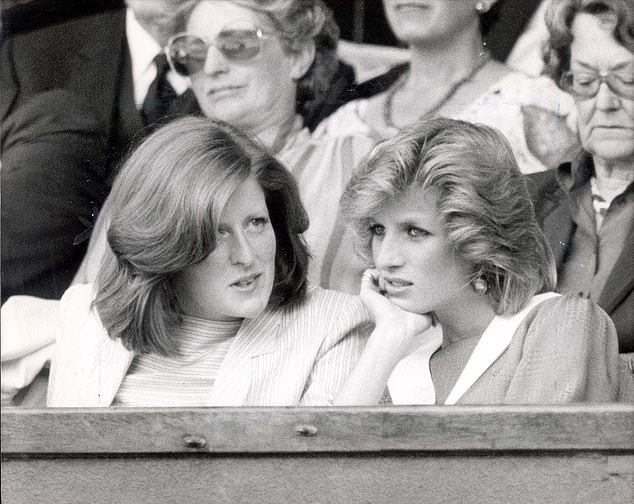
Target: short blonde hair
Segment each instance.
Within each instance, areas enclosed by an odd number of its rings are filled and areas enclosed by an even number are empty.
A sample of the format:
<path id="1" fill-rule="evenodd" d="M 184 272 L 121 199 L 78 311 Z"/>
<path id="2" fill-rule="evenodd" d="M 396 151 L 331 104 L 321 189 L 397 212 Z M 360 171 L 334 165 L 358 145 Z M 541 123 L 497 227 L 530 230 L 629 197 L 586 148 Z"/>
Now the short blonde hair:
<path id="1" fill-rule="evenodd" d="M 538 224 L 524 178 L 518 168 L 509 144 L 501 133 L 489 127 L 456 120 L 439 118 L 416 124 L 377 146 L 350 182 L 341 200 L 343 214 L 359 236 L 363 252 L 368 259 L 371 252 L 371 217 L 412 188 L 428 189 L 435 188 L 439 195 L 437 210 L 449 245 L 470 275 L 470 280 L 483 277 L 489 284 L 488 295 L 497 314 L 512 314 L 520 310 L 533 295 L 542 290 L 552 290 L 555 285 L 555 266 L 552 253 Z"/>

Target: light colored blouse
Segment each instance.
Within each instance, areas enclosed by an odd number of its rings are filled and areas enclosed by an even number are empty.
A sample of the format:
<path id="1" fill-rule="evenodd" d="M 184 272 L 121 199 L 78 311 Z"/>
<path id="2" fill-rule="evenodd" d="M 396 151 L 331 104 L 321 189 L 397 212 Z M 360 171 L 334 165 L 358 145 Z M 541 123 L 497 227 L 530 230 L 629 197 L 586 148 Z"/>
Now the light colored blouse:
<path id="1" fill-rule="evenodd" d="M 339 201 L 352 175 L 358 166 L 361 159 L 371 150 L 375 143 L 375 139 L 361 133 L 349 134 L 318 138 L 312 137 L 305 127 L 295 138 L 291 139 L 278 155 L 279 160 L 286 165 L 297 182 L 303 204 L 309 216 L 310 224 L 304 235 L 311 252 L 308 277 L 311 282 L 322 287 L 354 294 L 359 292 L 361 275 L 366 267 L 356 252 L 353 235 L 346 225 L 340 213 Z"/>
<path id="2" fill-rule="evenodd" d="M 158 407 L 199 407 L 210 406 L 209 402 L 210 394 L 220 366 L 229 350 L 232 340 L 242 324 L 241 320 L 223 322 L 213 321 L 182 315 L 182 322 L 174 337 L 179 341 L 181 356 L 167 357 L 156 354 L 142 354 L 135 357 L 113 401 L 113 406 Z"/>
<path id="3" fill-rule="evenodd" d="M 574 101 L 571 96 L 558 89 L 552 80 L 546 77 L 532 77 L 519 72 L 513 72 L 506 75 L 492 85 L 473 102 L 464 104 L 464 109 L 449 118 L 484 124 L 500 130 L 508 140 L 522 172 L 526 174 L 545 170 L 557 166 L 547 166 L 533 153 L 538 149 L 545 149 L 544 143 L 552 144 L 562 151 L 571 147 L 571 141 L 574 137 L 571 132 L 562 133 L 562 123 L 553 120 L 559 116 L 564 117 L 570 116 L 566 121 L 567 125 L 574 124 Z M 341 107 L 321 123 L 313 133 L 314 137 L 321 137 L 355 135 L 365 135 L 376 140 L 389 138 L 397 134 L 399 129 L 382 123 L 378 124 L 369 121 L 369 113 L 373 98 L 354 100 Z M 527 114 L 525 107 L 538 104 L 544 114 L 536 115 Z M 536 117 L 540 119 L 536 125 L 530 119 Z M 539 156 L 544 157 L 544 153 L 540 151 Z M 534 138 L 535 133 L 539 134 L 539 138 Z"/>

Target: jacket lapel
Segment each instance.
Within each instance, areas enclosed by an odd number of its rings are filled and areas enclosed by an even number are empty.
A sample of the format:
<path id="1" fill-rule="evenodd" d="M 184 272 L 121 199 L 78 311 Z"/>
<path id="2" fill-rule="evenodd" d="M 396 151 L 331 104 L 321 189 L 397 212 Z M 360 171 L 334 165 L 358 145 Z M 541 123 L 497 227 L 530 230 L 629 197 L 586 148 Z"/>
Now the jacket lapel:
<path id="1" fill-rule="evenodd" d="M 89 316 L 71 330 L 79 334 L 64 335 L 70 343 L 64 346 L 61 352 L 57 353 L 54 360 L 55 370 L 54 379 L 51 384 L 47 404 L 56 407 L 106 407 L 110 406 L 134 357 L 134 353 L 126 349 L 119 340 L 111 339 L 96 315 Z"/>
<path id="2" fill-rule="evenodd" d="M 127 350 L 120 342 L 107 337 L 95 357 L 93 377 L 92 375 L 88 392 L 87 401 L 95 401 L 94 406 L 106 407 L 111 405 L 120 386 L 134 357 L 134 353 Z"/>
<path id="3" fill-rule="evenodd" d="M 477 381 L 508 347 L 518 327 L 535 306 L 548 299 L 559 296 L 560 295 L 550 292 L 534 296 L 524 308 L 516 314 L 511 316 L 495 316 L 481 337 L 461 374 L 445 402 L 446 406 L 455 404 L 472 385 Z"/>
<path id="4" fill-rule="evenodd" d="M 574 224 L 568 203 L 566 198 L 559 198 L 550 202 L 549 208 L 544 208 L 544 213 L 542 219 L 542 228 L 555 257 L 556 266 L 558 271 L 562 264 L 574 229 Z"/>
<path id="5" fill-rule="evenodd" d="M 252 358 L 261 355 L 274 352 L 276 347 L 276 340 L 279 333 L 281 321 L 280 308 L 268 309 L 260 316 L 254 319 L 248 319 L 243 323 L 219 369 L 211 394 L 210 402 L 214 406 L 242 406 L 251 387 L 252 371 Z"/>
<path id="6" fill-rule="evenodd" d="M 624 248 L 607 280 L 606 285 L 610 288 L 604 288 L 599 297 L 598 303 L 609 315 L 618 305 L 634 288 L 634 275 L 633 271 L 634 253 L 634 225 L 632 225 L 629 234 L 628 239 L 625 241 Z"/>

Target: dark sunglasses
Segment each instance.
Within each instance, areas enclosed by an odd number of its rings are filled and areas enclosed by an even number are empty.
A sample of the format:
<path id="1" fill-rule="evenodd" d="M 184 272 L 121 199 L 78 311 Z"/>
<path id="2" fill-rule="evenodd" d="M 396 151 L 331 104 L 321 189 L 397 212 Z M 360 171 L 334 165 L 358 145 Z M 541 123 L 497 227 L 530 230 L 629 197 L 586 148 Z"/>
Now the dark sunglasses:
<path id="1" fill-rule="evenodd" d="M 175 72 L 183 76 L 190 76 L 203 70 L 206 60 L 209 48 L 213 46 L 219 51 L 230 61 L 241 62 L 252 60 L 260 53 L 263 39 L 268 38 L 268 34 L 259 29 L 252 27 L 224 27 L 216 37 L 214 41 L 209 43 L 199 37 L 185 33 L 177 34 L 170 38 L 166 50 L 166 54 L 169 62 Z"/>

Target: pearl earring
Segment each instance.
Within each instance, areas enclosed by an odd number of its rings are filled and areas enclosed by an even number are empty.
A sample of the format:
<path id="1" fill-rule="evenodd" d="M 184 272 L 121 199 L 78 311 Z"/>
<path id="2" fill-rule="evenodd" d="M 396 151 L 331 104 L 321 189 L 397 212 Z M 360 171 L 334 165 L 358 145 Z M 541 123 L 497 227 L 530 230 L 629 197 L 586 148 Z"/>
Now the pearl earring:
<path id="1" fill-rule="evenodd" d="M 482 278 L 476 278 L 472 283 L 472 287 L 473 289 L 477 294 L 484 295 L 488 292 L 489 288 L 489 286 L 486 280 Z"/>
<path id="2" fill-rule="evenodd" d="M 489 9 L 490 7 L 486 2 L 482 1 L 478 1 L 477 3 L 476 1 L 475 7 L 476 11 L 480 14 L 486 13 Z"/>

